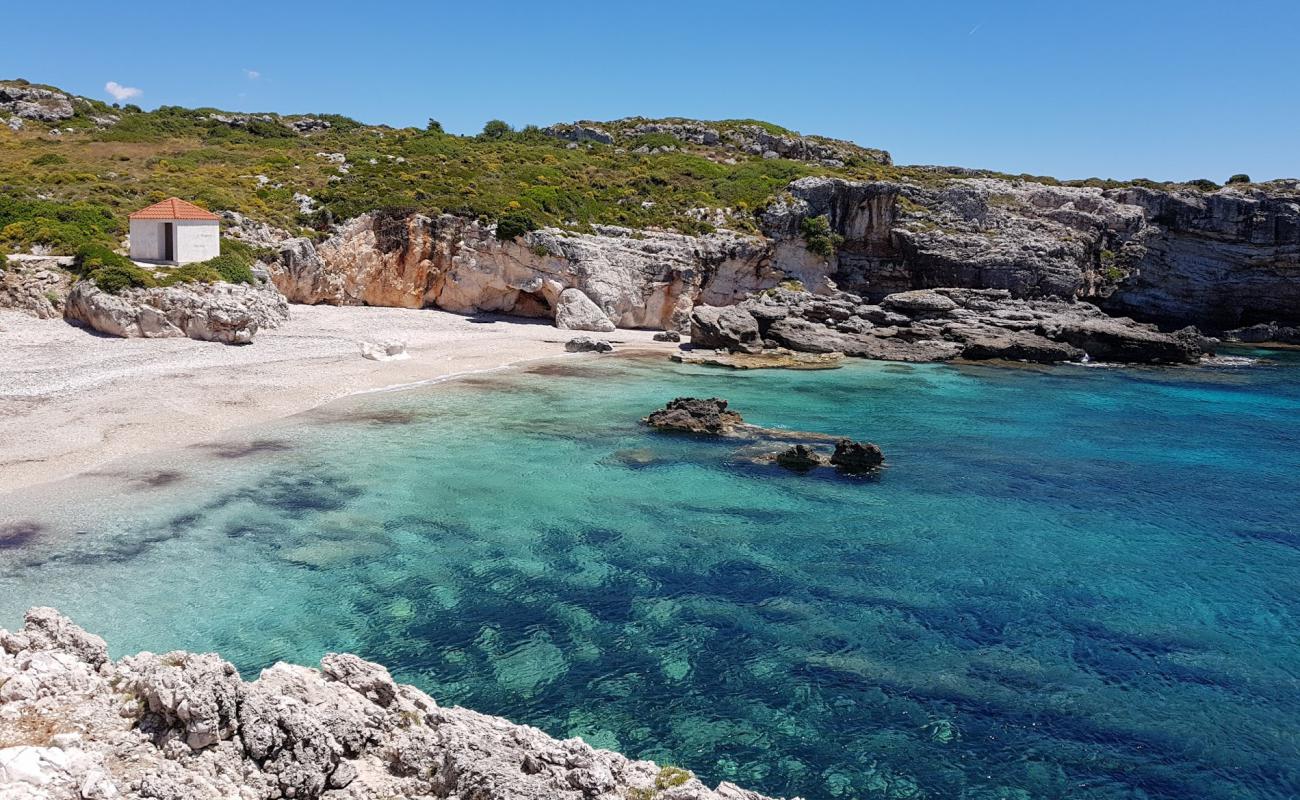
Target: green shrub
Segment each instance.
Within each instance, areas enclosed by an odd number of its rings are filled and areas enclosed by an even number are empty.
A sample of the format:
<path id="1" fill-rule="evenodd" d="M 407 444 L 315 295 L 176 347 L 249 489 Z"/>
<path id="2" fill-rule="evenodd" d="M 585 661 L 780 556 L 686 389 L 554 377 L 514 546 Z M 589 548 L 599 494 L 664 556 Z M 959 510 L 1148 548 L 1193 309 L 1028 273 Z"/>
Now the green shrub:
<path id="1" fill-rule="evenodd" d="M 201 262 L 184 265 L 167 273 L 159 285 L 170 286 L 187 283 L 200 283 L 209 284 L 223 281 L 223 275 L 211 267 L 209 262 Z"/>
<path id="2" fill-rule="evenodd" d="M 252 272 L 249 263 L 233 255 L 220 255 L 201 264 L 217 273 L 223 281 L 230 283 L 245 284 L 253 284 L 257 281 Z"/>
<path id="3" fill-rule="evenodd" d="M 67 158 L 61 155 L 54 153 L 46 153 L 34 158 L 31 163 L 35 166 L 49 166 L 64 165 L 69 163 Z"/>
<path id="4" fill-rule="evenodd" d="M 151 273 L 128 262 L 127 265 L 112 265 L 100 267 L 89 272 L 87 277 L 95 283 L 100 289 L 111 294 L 117 294 L 128 288 L 151 288 L 157 286 L 157 282 Z"/>
<path id="5" fill-rule="evenodd" d="M 93 271 L 103 268 L 130 268 L 136 266 L 128 258 L 117 253 L 105 245 L 99 244 L 87 244 L 77 248 L 74 271 L 84 276 Z"/>
<path id="6" fill-rule="evenodd" d="M 843 237 L 832 230 L 827 215 L 812 217 L 806 217 L 800 221 L 800 232 L 809 251 L 828 259 L 834 255 L 836 247 L 843 243 Z"/>
<path id="7" fill-rule="evenodd" d="M 437 133 L 445 133 L 442 125 L 439 121 L 432 118 L 429 118 L 426 125 L 426 131 Z"/>
<path id="8" fill-rule="evenodd" d="M 1220 186 L 1214 182 L 1210 180 L 1202 178 L 1193 180 L 1187 182 L 1187 185 L 1198 189 L 1202 191 L 1210 192 L 1219 190 Z"/>
<path id="9" fill-rule="evenodd" d="M 1253 182 L 1248 174 L 1238 173 L 1233 175 L 1228 179 L 1227 184 L 1248 184 Z"/>
<path id="10" fill-rule="evenodd" d="M 510 212 L 500 217 L 497 223 L 496 236 L 500 241 L 509 241 L 537 229 L 537 225 L 530 216 L 521 212 Z"/>

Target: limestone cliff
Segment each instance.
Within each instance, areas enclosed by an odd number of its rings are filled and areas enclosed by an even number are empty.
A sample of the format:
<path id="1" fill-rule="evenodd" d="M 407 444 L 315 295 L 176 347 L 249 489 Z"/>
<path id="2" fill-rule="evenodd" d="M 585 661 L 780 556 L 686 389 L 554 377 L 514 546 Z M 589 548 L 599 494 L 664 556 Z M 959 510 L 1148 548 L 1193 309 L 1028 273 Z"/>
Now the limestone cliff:
<path id="1" fill-rule="evenodd" d="M 536 729 L 459 708 L 442 707 L 420 690 L 394 682 L 386 668 L 349 654 L 326 654 L 317 670 L 278 662 L 249 683 L 221 656 L 175 651 L 161 655 L 142 653 L 111 662 L 104 639 L 86 632 L 51 608 L 29 610 L 23 629 L 10 633 L 0 629 L 0 796 L 9 800 L 75 800 L 155 798 L 159 800 L 270 800 L 277 798 L 364 800 L 375 798 L 470 798 L 490 800 L 768 800 L 726 782 L 711 791 L 686 770 L 631 759 L 589 746 L 580 739 L 557 740 Z"/>
<path id="2" fill-rule="evenodd" d="M 511 241 L 499 241 L 491 228 L 459 217 L 375 212 L 342 224 L 333 236 L 317 245 L 303 238 L 281 243 L 279 261 L 270 268 L 273 283 L 293 302 L 439 308 L 460 313 L 490 312 L 552 319 L 562 291 L 573 288 L 582 291 L 620 328 L 685 329 L 695 303 L 725 304 L 738 301 L 754 291 L 774 285 L 782 276 L 771 269 L 768 248 L 763 239 L 725 232 L 701 237 L 601 226 L 592 234 L 575 234 L 552 229 L 537 230 Z"/>
<path id="3" fill-rule="evenodd" d="M 1018 297 L 1088 298 L 1111 310 L 1163 322 L 1225 328 L 1248 323 L 1300 318 L 1300 185 L 1290 182 L 1212 192 L 1070 187 L 988 178 L 958 178 L 925 185 L 891 182 L 856 182 L 826 178 L 807 178 L 795 182 L 762 215 L 763 231 L 774 241 L 774 269 L 782 269 L 806 249 L 799 226 L 804 217 L 826 216 L 833 231 L 843 238 L 829 264 L 828 275 L 841 288 L 878 299 L 890 293 L 918 288 L 949 287 L 1007 289 Z"/>

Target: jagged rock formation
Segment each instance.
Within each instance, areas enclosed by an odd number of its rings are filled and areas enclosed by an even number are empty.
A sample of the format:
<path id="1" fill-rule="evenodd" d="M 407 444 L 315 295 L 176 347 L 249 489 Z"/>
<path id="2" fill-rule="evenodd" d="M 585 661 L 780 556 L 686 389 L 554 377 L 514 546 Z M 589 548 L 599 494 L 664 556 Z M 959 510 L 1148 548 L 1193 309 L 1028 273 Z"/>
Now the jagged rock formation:
<path id="1" fill-rule="evenodd" d="M 1300 317 L 1300 185 L 1289 182 L 1214 192 L 1081 188 L 987 178 L 958 178 L 924 186 L 893 182 L 855 182 L 830 178 L 798 179 L 761 216 L 763 231 L 773 240 L 775 269 L 810 258 L 799 230 L 803 218 L 826 216 L 834 233 L 843 237 L 825 271 L 838 287 L 875 299 L 908 289 L 950 287 L 1007 289 L 1016 297 L 1094 298 L 1107 309 L 1173 324 L 1192 323 L 1219 327 Z"/>
<path id="2" fill-rule="evenodd" d="M 58 91 L 41 87 L 15 83 L 0 83 L 0 115 L 10 115 L 17 118 L 45 122 L 56 122 L 73 117 L 76 113 L 71 96 Z"/>
<path id="3" fill-rule="evenodd" d="M 692 346 L 745 354 L 761 354 L 786 349 L 803 353 L 838 353 L 870 359 L 925 362 L 956 358 L 1017 360 L 1050 363 L 1085 359 L 1135 363 L 1193 363 L 1213 350 L 1213 342 L 1191 327 L 1173 334 L 1161 333 L 1155 326 L 1109 316 L 1092 304 L 1054 299 L 1016 300 L 1007 289 L 940 288 L 890 294 L 878 306 L 846 291 L 825 295 L 775 288 L 729 308 L 698 307 L 692 315 Z"/>
<path id="4" fill-rule="evenodd" d="M 444 708 L 414 687 L 397 684 L 384 667 L 348 654 L 327 654 L 318 669 L 278 663 L 249 683 L 216 654 L 144 653 L 110 662 L 104 639 L 86 632 L 51 608 L 29 610 L 21 631 L 0 631 L 0 797 L 10 800 L 137 799 L 178 800 L 273 799 L 473 798 L 477 800 L 652 800 L 766 800 L 726 782 L 711 791 L 689 773 L 593 748 L 578 739 L 555 740 L 539 730 L 458 708 Z"/>
<path id="5" fill-rule="evenodd" d="M 1279 320 L 1300 324 L 1300 181 L 1271 184 L 1268 191 L 1260 188 L 1232 189 L 1211 194 L 1162 192 L 1141 188 L 1114 190 L 1106 194 L 1143 209 L 1154 230 L 1142 240 L 1142 249 L 1132 254 L 1130 274 L 1107 300 L 1106 306 L 1120 312 L 1176 322 L 1192 321 L 1221 328 Z"/>
<path id="6" fill-rule="evenodd" d="M 439 308 L 460 313 L 491 312 L 552 319 L 565 289 L 579 289 L 613 324 L 622 327 L 684 330 L 695 303 L 734 303 L 755 290 L 776 284 L 779 277 L 770 270 L 764 240 L 726 232 L 700 237 L 663 232 L 640 232 L 609 226 L 598 227 L 596 234 L 567 234 L 554 228 L 535 231 L 513 241 L 500 241 L 491 228 L 454 216 L 366 214 L 340 226 L 335 235 L 317 246 L 305 238 L 281 242 L 279 262 L 270 266 L 273 283 L 293 302 Z"/>
<path id="7" fill-rule="evenodd" d="M 289 311 L 286 299 L 271 286 L 254 286 L 227 284 L 186 284 L 162 288 L 132 288 L 115 295 L 99 289 L 92 281 L 82 280 L 73 286 L 64 311 L 64 318 L 111 336 L 154 338 L 182 337 L 233 344 L 249 344 L 259 329 L 276 327 L 288 318 Z"/>

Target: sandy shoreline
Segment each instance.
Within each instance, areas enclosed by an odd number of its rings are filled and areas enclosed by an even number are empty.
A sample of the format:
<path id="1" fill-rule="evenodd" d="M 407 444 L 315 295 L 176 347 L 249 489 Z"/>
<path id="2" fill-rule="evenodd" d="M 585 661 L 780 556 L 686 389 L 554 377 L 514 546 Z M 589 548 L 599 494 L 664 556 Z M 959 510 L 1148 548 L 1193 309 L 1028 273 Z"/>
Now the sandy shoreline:
<path id="1" fill-rule="evenodd" d="M 211 440 L 226 431 L 293 415 L 346 395 L 507 366 L 524 361 L 564 355 L 564 342 L 578 333 L 558 330 L 547 324 L 497 318 L 469 318 L 433 310 L 294 305 L 291 320 L 278 330 L 261 331 L 252 346 L 234 347 L 185 339 L 121 339 L 98 336 L 59 320 L 39 320 L 14 311 L 0 311 L 0 506 L 13 491 L 79 473 L 117 459 Z M 408 342 L 409 360 L 377 362 L 360 357 L 360 341 L 395 338 Z M 676 346 L 652 342 L 653 331 L 623 330 L 602 338 L 669 352 Z"/>

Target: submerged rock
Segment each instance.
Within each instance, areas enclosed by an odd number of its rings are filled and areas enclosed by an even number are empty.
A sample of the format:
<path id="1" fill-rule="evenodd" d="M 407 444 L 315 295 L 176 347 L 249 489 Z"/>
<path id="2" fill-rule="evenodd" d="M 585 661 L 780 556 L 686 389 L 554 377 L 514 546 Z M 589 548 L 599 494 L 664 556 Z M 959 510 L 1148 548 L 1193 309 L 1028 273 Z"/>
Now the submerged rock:
<path id="1" fill-rule="evenodd" d="M 775 463 L 784 468 L 796 472 L 806 472 L 828 463 L 828 459 L 823 455 L 807 445 L 799 444 L 780 452 L 774 457 Z"/>
<path id="2" fill-rule="evenodd" d="M 727 367 L 735 369 L 754 369 L 777 368 L 805 370 L 835 369 L 843 366 L 844 355 L 840 353 L 801 353 L 782 348 L 768 350 L 755 354 L 708 350 L 689 350 L 672 354 L 669 358 L 680 363 Z"/>
<path id="3" fill-rule="evenodd" d="M 102 639 L 83 630 L 52 609 L 32 609 L 21 631 L 0 633 L 0 737 L 15 731 L 38 742 L 0 749 L 0 796 L 46 800 L 58 798 L 175 798 L 179 800 L 223 800 L 230 798 L 472 798 L 479 800 L 585 800 L 592 798 L 661 797 L 682 800 L 766 800 L 726 782 L 711 791 L 691 774 L 595 748 L 576 738 L 557 741 L 539 730 L 461 708 L 444 708 L 418 689 L 395 682 L 386 668 L 349 654 L 326 654 L 318 669 L 280 663 L 263 670 L 256 680 L 244 681 L 232 665 L 215 654 L 143 653 L 110 662 Z"/>

